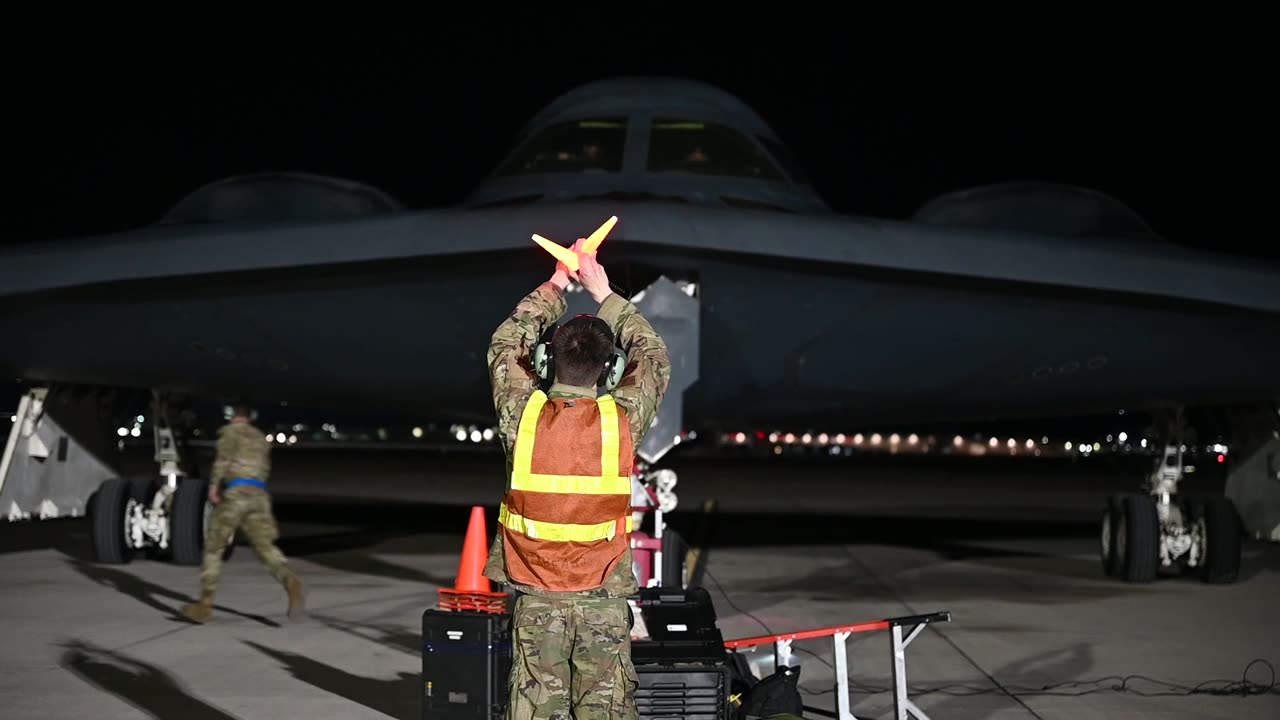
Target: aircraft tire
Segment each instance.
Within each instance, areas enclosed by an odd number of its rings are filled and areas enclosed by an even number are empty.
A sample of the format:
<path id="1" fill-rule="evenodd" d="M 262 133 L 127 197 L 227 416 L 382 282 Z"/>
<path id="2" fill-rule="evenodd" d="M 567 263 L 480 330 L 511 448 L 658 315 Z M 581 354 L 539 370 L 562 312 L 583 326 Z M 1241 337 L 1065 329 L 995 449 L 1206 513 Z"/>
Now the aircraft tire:
<path id="1" fill-rule="evenodd" d="M 173 562 L 179 565 L 192 566 L 201 564 L 203 555 L 205 506 L 207 502 L 207 481 L 194 478 L 182 478 L 179 483 L 172 500 L 170 516 L 170 546 Z"/>
<path id="2" fill-rule="evenodd" d="M 1116 548 L 1116 533 L 1120 516 L 1123 511 L 1123 496 L 1117 493 L 1108 497 L 1103 509 L 1100 531 L 1100 555 L 1104 574 L 1108 577 L 1118 577 L 1121 571 Z"/>
<path id="3" fill-rule="evenodd" d="M 1122 578 L 1129 583 L 1149 583 L 1156 579 L 1159 569 L 1159 550 L 1161 539 L 1161 529 L 1156 507 L 1151 497 L 1146 494 L 1135 493 L 1123 496 L 1123 526 L 1116 531 L 1124 533 L 1123 541 L 1124 549 L 1119 560 Z"/>
<path id="4" fill-rule="evenodd" d="M 1236 508 L 1229 498 L 1221 496 L 1209 496 L 1199 504 L 1204 524 L 1203 529 L 1205 537 L 1203 559 L 1201 566 L 1201 580 L 1210 584 L 1231 584 L 1238 580 L 1242 554 L 1242 527 Z"/>
<path id="5" fill-rule="evenodd" d="M 109 564 L 127 564 L 133 559 L 133 549 L 127 544 L 125 534 L 125 510 L 128 502 L 134 495 L 133 483 L 125 479 L 113 478 L 103 483 L 99 488 L 91 508 L 92 540 L 95 560 L 100 563 Z"/>

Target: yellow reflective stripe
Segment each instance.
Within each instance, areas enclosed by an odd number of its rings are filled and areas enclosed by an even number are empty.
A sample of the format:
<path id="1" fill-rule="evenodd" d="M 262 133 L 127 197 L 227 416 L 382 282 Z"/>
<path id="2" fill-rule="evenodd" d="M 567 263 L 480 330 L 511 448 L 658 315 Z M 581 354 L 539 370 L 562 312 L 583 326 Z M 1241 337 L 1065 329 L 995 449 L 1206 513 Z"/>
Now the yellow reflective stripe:
<path id="1" fill-rule="evenodd" d="M 510 511 L 504 502 L 500 508 L 499 523 L 509 529 L 535 539 L 556 542 L 588 542 L 613 539 L 617 531 L 617 520 L 591 525 L 561 524 L 529 519 Z M 629 514 L 626 519 L 626 533 L 633 533 L 633 519 Z"/>
<path id="2" fill-rule="evenodd" d="M 531 396 L 524 409 L 520 420 L 515 447 L 515 455 L 513 467 L 513 479 L 527 476 L 531 474 L 532 460 L 536 428 L 540 414 L 547 400 L 546 394 L 540 390 L 536 390 Z"/>
<path id="3" fill-rule="evenodd" d="M 601 470 L 602 478 L 607 482 L 608 478 L 617 474 L 619 467 L 619 436 L 618 415 L 615 400 L 611 395 L 605 395 L 597 399 L 597 405 L 601 415 Z M 626 492 L 630 493 L 630 482 L 628 478 Z"/>
<path id="4" fill-rule="evenodd" d="M 631 495 L 631 482 L 628 476 L 611 476 L 607 477 L 533 474 L 513 475 L 511 489 L 532 492 L 592 495 Z"/>

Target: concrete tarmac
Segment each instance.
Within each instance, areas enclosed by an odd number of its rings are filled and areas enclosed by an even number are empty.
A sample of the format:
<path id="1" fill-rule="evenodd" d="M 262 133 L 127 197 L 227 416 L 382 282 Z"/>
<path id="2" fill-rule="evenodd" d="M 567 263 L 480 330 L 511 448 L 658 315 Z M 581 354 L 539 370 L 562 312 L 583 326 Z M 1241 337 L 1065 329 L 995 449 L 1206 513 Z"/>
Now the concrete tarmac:
<path id="1" fill-rule="evenodd" d="M 1130 465 L 1044 463 L 715 460 L 674 457 L 682 506 L 670 521 L 691 537 L 698 532 L 702 501 L 718 499 L 706 576 L 726 639 L 945 610 L 954 621 L 926 629 L 907 651 L 908 680 L 916 702 L 932 718 L 1280 718 L 1280 695 L 1185 695 L 1185 688 L 1238 685 L 1251 659 L 1280 664 L 1280 629 L 1274 610 L 1280 584 L 1280 546 L 1248 542 L 1240 583 L 1213 587 L 1185 577 L 1134 586 L 1103 577 L 1097 555 L 1097 514 L 1108 491 L 1135 489 L 1140 478 Z M 0 694 L 4 718 L 419 718 L 420 620 L 441 586 L 452 585 L 470 504 L 495 507 L 502 485 L 500 456 L 280 450 L 273 485 L 285 553 L 307 586 L 309 615 L 296 623 L 284 618 L 285 595 L 242 544 L 225 567 L 216 616 L 207 626 L 189 624 L 176 611 L 198 593 L 198 570 L 140 557 L 127 565 L 101 566 L 91 561 L 88 521 L 73 519 L 0 524 Z M 889 637 L 881 632 L 852 636 L 848 645 L 857 718 L 892 718 Z M 805 704 L 819 710 L 835 707 L 830 640 L 797 642 Z M 1273 683 L 1271 668 L 1255 663 L 1247 677 L 1263 686 Z M 1201 474 L 1190 489 L 1219 490 L 1221 479 Z"/>

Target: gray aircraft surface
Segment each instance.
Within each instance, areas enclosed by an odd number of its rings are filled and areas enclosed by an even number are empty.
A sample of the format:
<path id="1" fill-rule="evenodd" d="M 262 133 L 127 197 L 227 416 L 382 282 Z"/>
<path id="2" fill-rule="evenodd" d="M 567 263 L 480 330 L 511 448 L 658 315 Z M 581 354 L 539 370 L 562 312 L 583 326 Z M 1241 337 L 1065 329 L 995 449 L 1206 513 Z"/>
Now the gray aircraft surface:
<path id="1" fill-rule="evenodd" d="M 281 172 L 232 178 L 198 189 L 152 226 L 110 235 L 0 248 L 0 372 L 35 382 L 127 386 L 210 397 L 238 395 L 329 408 L 354 407 L 489 421 L 493 415 L 484 360 L 490 334 L 519 298 L 549 276 L 553 261 L 529 239 L 536 232 L 568 245 L 614 215 L 620 219 L 599 252 L 615 286 L 651 294 L 651 307 L 680 338 L 673 427 L 863 427 L 917 422 L 1055 415 L 1175 405 L 1271 403 L 1280 391 L 1280 266 L 1165 243 L 1137 214 L 1109 196 L 1079 188 L 1032 182 L 990 186 L 944 195 L 903 221 L 832 213 L 766 122 L 740 100 L 716 88 L 685 80 L 629 78 L 590 83 L 556 99 L 527 123 L 513 151 L 458 208 L 410 210 L 377 189 L 337 179 Z M 693 311 L 662 294 L 663 287 L 693 301 Z"/>

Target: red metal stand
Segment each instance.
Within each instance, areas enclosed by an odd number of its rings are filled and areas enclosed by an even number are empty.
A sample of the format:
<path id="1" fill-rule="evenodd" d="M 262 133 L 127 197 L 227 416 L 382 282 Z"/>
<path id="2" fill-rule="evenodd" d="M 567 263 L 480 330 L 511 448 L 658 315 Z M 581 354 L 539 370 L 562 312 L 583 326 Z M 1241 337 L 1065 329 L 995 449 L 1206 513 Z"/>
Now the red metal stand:
<path id="1" fill-rule="evenodd" d="M 909 720 L 912 716 L 918 720 L 930 720 L 928 716 L 910 700 L 907 693 L 905 649 L 927 625 L 938 622 L 950 622 L 951 616 L 949 610 L 930 614 L 898 617 L 856 624 L 745 638 L 726 641 L 725 645 L 729 650 L 752 649 L 762 645 L 773 645 L 775 650 L 775 666 L 783 666 L 778 658 L 791 656 L 791 643 L 796 640 L 833 637 L 838 715 L 840 720 L 858 720 L 851 712 L 848 683 L 849 670 L 845 643 L 851 634 L 884 630 L 890 630 L 894 687 L 894 716 L 896 720 Z M 904 638 L 903 627 L 909 627 Z"/>

